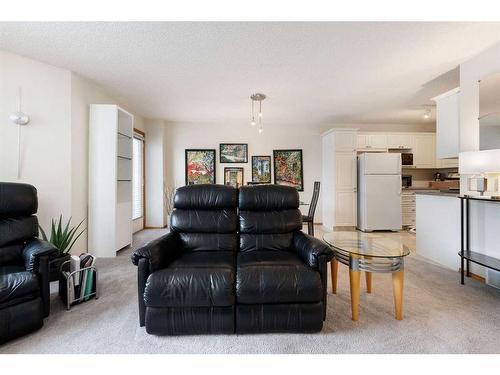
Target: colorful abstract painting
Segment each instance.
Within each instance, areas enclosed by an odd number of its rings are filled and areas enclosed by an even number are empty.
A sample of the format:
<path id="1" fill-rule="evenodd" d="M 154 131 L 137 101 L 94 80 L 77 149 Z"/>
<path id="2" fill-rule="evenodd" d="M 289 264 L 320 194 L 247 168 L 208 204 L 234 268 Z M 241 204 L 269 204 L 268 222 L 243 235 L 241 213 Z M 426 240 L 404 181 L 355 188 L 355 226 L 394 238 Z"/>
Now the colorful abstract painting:
<path id="1" fill-rule="evenodd" d="M 227 185 L 237 188 L 241 187 L 243 185 L 244 177 L 244 170 L 243 168 L 231 167 L 225 167 L 224 170 L 224 184 Z"/>
<path id="2" fill-rule="evenodd" d="M 248 163 L 248 144 L 229 144 L 220 144 L 220 163 Z"/>
<path id="3" fill-rule="evenodd" d="M 252 156 L 252 183 L 271 183 L 271 156 Z"/>
<path id="4" fill-rule="evenodd" d="M 215 149 L 186 149 L 185 154 L 185 181 L 186 185 L 201 184 L 216 184 L 215 163 L 216 153 Z"/>
<path id="5" fill-rule="evenodd" d="M 295 187 L 299 191 L 303 191 L 303 172 L 302 149 L 296 150 L 273 150 L 274 168 L 274 180 L 275 184 Z"/>

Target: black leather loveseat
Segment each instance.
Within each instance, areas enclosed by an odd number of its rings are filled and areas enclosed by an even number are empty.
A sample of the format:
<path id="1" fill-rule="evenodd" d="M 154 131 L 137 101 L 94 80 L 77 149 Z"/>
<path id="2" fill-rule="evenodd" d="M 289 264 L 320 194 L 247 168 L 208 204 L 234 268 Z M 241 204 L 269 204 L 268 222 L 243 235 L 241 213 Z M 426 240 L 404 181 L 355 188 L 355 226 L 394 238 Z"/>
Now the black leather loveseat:
<path id="1" fill-rule="evenodd" d="M 138 267 L 138 284 L 140 325 L 145 326 L 148 333 L 163 335 L 215 333 L 301 332 L 320 332 L 326 313 L 326 265 L 333 255 L 331 249 L 322 242 L 301 232 L 302 224 L 298 193 L 295 188 L 273 185 L 247 186 L 237 189 L 220 185 L 195 185 L 179 188 L 176 192 L 171 220 L 170 233 L 147 244 L 133 253 L 132 260 Z"/>
<path id="2" fill-rule="evenodd" d="M 48 316 L 50 311 L 49 294 L 49 260 L 57 254 L 57 250 L 49 243 L 36 238 L 38 234 L 38 223 L 36 214 L 38 205 L 36 189 L 32 185 L 13 183 L 0 183 L 0 343 L 20 336 L 37 329 L 43 325 L 43 317 Z"/>

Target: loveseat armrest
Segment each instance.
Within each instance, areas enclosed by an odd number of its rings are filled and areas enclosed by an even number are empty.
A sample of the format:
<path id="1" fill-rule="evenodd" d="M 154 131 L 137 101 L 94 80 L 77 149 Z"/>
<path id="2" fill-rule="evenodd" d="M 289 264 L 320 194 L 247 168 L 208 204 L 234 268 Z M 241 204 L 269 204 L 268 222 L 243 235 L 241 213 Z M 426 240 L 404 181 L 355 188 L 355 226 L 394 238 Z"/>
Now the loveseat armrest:
<path id="1" fill-rule="evenodd" d="M 309 266 L 313 268 L 318 269 L 320 263 L 319 258 L 323 256 L 326 262 L 330 261 L 334 255 L 333 251 L 327 244 L 320 240 L 316 238 L 306 234 L 300 231 L 295 231 L 293 237 L 293 242 L 295 249 L 301 260 Z"/>
<path id="2" fill-rule="evenodd" d="M 36 238 L 26 244 L 22 251 L 23 258 L 25 267 L 27 271 L 38 273 L 39 272 L 40 258 L 47 255 L 48 260 L 52 260 L 59 254 L 59 250 L 55 246 L 50 243 Z"/>
<path id="3" fill-rule="evenodd" d="M 178 234 L 171 232 L 163 236 L 149 242 L 143 246 L 135 250 L 131 256 L 132 263 L 137 266 L 139 265 L 139 259 L 146 259 L 148 263 L 150 273 L 163 268 L 167 266 L 171 261 L 177 257 L 181 249 L 182 245 Z"/>

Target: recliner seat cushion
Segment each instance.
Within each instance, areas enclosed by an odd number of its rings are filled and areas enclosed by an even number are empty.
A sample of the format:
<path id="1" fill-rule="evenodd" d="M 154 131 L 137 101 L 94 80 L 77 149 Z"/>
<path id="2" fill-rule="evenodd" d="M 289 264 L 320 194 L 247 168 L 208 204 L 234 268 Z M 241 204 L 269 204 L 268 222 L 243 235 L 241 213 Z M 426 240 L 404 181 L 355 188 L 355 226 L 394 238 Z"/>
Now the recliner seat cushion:
<path id="1" fill-rule="evenodd" d="M 37 297 L 40 291 L 37 277 L 35 274 L 26 271 L 22 272 L 24 268 L 16 266 L 5 266 L 0 268 L 0 303 L 17 298 L 28 296 L 33 296 L 33 298 Z"/>
<path id="2" fill-rule="evenodd" d="M 147 307 L 177 307 L 230 306 L 234 304 L 234 287 L 235 273 L 234 256 L 233 252 L 211 251 L 199 251 L 195 252 L 187 252 L 163 269 L 156 271 L 148 277 L 144 293 L 144 302 Z"/>
<path id="3" fill-rule="evenodd" d="M 237 257 L 236 290 L 237 302 L 243 304 L 290 303 L 318 302 L 322 300 L 322 285 L 319 273 L 304 264 L 294 253 L 285 251 L 273 251 L 265 250 L 239 253 Z"/>

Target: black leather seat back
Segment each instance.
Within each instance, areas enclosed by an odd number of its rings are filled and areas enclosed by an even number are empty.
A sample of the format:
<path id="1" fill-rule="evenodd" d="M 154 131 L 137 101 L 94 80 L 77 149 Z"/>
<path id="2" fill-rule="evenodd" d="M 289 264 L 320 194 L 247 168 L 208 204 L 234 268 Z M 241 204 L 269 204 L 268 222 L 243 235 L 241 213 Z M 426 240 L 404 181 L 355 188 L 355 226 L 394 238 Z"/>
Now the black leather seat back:
<path id="1" fill-rule="evenodd" d="M 38 235 L 38 222 L 36 216 L 32 216 L 37 212 L 38 205 L 36 189 L 32 186 L 27 184 L 0 182 L 0 265 L 19 264 L 23 263 L 21 252 L 24 242 Z"/>
<path id="2" fill-rule="evenodd" d="M 236 251 L 238 246 L 237 235 L 238 222 L 237 213 L 237 204 L 238 190 L 229 186 L 204 184 L 185 186 L 177 189 L 174 199 L 174 209 L 172 213 L 170 225 L 173 232 L 179 233 L 184 249 L 190 251 Z"/>
<path id="3" fill-rule="evenodd" d="M 302 228 L 302 217 L 299 207 L 299 195 L 296 189 L 291 187 L 275 185 L 257 185 L 241 187 L 239 193 L 239 220 L 240 242 L 240 251 L 271 250 L 289 250 L 292 246 L 293 232 Z"/>

